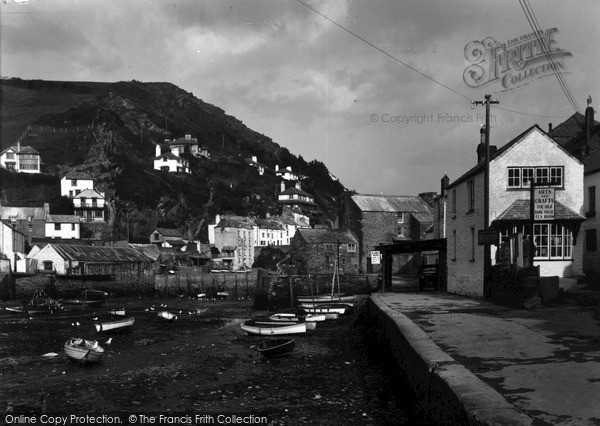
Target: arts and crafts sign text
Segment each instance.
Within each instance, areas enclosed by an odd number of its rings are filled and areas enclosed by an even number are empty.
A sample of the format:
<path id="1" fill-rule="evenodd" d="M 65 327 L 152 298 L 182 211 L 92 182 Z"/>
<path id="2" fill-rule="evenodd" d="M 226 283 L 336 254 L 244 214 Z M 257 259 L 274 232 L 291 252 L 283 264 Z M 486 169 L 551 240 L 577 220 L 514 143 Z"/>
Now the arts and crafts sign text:
<path id="1" fill-rule="evenodd" d="M 466 59 L 472 63 L 463 71 L 463 80 L 469 87 L 476 88 L 492 83 L 499 83 L 502 87 L 501 91 L 513 89 L 528 83 L 533 80 L 552 75 L 555 69 L 560 72 L 565 72 L 565 57 L 571 56 L 571 53 L 558 47 L 555 38 L 558 31 L 556 27 L 524 35 L 501 43 L 490 36 L 480 41 L 473 41 L 466 45 L 464 53 Z"/>

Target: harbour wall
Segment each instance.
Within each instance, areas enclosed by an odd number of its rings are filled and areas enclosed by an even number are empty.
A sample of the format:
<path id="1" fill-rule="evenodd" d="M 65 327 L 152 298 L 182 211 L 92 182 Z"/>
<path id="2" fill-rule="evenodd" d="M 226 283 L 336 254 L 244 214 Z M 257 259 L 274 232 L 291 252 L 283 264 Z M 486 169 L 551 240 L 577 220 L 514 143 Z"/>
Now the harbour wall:
<path id="1" fill-rule="evenodd" d="M 474 425 L 497 425 L 502 424 L 521 425 L 530 424 L 531 419 L 519 411 L 499 394 L 437 346 L 424 331 L 398 310 L 392 309 L 380 299 L 386 296 L 376 292 L 367 302 L 367 313 L 376 324 L 377 331 L 389 346 L 395 365 L 401 378 L 411 389 L 417 406 L 415 411 L 426 414 L 425 423 Z"/>

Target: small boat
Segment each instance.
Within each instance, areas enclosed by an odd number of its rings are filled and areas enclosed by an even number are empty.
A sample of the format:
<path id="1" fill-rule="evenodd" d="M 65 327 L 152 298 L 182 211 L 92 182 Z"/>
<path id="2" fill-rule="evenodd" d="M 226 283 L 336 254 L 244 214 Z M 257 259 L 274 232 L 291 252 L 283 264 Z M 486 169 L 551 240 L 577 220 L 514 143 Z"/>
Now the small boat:
<path id="1" fill-rule="evenodd" d="M 108 293 L 100 290 L 84 290 L 81 298 L 75 299 L 59 299 L 59 302 L 66 305 L 74 305 L 84 307 L 93 307 L 106 305 L 107 301 Z"/>
<path id="2" fill-rule="evenodd" d="M 350 304 L 354 302 L 356 296 L 352 295 L 343 296 L 341 295 L 318 295 L 314 296 L 301 296 L 297 298 L 298 303 L 316 303 L 314 304 L 321 303 L 348 303 Z"/>
<path id="3" fill-rule="evenodd" d="M 262 324 L 258 323 L 254 320 L 249 320 L 241 324 L 241 328 L 249 334 L 260 335 L 279 335 L 290 334 L 305 333 L 307 329 L 306 327 L 306 323 L 302 322 L 293 322 L 289 323 L 285 322 L 281 322 L 266 324 Z"/>
<path id="4" fill-rule="evenodd" d="M 260 353 L 266 357 L 270 357 L 279 355 L 287 353 L 293 350 L 295 346 L 295 339 L 273 339 L 271 340 L 264 340 L 258 344 L 257 349 Z"/>
<path id="5" fill-rule="evenodd" d="M 316 314 L 324 314 L 333 313 L 344 314 L 348 312 L 351 306 L 343 304 L 323 304 L 316 307 L 310 308 L 305 308 L 309 313 Z"/>
<path id="6" fill-rule="evenodd" d="M 97 332 L 101 332 L 114 331 L 112 332 L 121 331 L 125 331 L 130 329 L 133 325 L 135 321 L 134 317 L 128 317 L 130 318 L 125 318 L 117 320 L 99 321 L 93 323 L 95 327 Z"/>
<path id="7" fill-rule="evenodd" d="M 354 305 L 353 302 L 329 302 L 325 303 L 321 302 L 302 302 L 299 304 L 301 308 L 306 309 L 316 308 L 320 307 L 324 305 L 341 305 L 348 306 L 352 307 Z"/>
<path id="8" fill-rule="evenodd" d="M 178 316 L 172 313 L 173 312 L 165 311 L 161 311 L 159 312 L 158 313 L 158 317 L 168 321 L 171 322 L 175 320 L 177 320 Z"/>
<path id="9" fill-rule="evenodd" d="M 36 290 L 33 296 L 29 302 L 23 302 L 23 309 L 27 314 L 31 316 L 36 315 L 51 314 L 55 314 L 57 312 L 64 311 L 63 305 L 57 301 L 51 298 L 42 290 Z"/>
<path id="10" fill-rule="evenodd" d="M 274 321 L 297 321 L 314 322 L 318 322 L 325 321 L 326 318 L 324 314 L 312 314 L 298 315 L 290 313 L 276 313 L 269 316 L 269 320 L 270 319 Z"/>
<path id="11" fill-rule="evenodd" d="M 125 316 L 126 314 L 126 309 L 124 308 L 120 308 L 122 309 L 112 309 L 108 312 L 112 315 L 117 316 Z"/>
<path id="12" fill-rule="evenodd" d="M 73 360 L 85 363 L 92 363 L 101 361 L 104 354 L 104 349 L 100 346 L 99 346 L 97 341 L 87 340 L 80 338 L 71 338 L 65 342 L 64 347 L 65 352 L 68 357 Z"/>

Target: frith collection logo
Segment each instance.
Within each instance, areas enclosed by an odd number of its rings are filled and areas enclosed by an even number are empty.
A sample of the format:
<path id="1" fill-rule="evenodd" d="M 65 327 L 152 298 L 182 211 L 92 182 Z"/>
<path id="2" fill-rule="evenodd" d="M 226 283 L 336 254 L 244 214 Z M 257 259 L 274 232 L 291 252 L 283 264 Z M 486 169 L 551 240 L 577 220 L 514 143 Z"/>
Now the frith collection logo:
<path id="1" fill-rule="evenodd" d="M 488 37 L 481 41 L 473 41 L 466 45 L 464 53 L 467 60 L 472 63 L 463 71 L 463 79 L 466 85 L 475 88 L 498 81 L 502 87 L 501 92 L 519 87 L 532 81 L 553 74 L 554 68 L 563 73 L 565 68 L 564 58 L 572 56 L 570 52 L 557 47 L 554 37 L 558 31 L 556 27 L 518 37 L 503 43 L 496 41 L 493 37 Z M 551 62 L 548 56 L 552 58 Z"/>

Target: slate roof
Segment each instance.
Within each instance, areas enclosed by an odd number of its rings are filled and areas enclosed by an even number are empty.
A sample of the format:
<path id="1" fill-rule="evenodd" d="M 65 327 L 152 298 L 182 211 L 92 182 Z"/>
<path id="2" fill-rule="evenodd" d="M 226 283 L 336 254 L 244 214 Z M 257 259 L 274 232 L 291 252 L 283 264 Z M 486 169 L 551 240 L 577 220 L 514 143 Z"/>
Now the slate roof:
<path id="1" fill-rule="evenodd" d="M 254 220 L 255 224 L 261 229 L 268 229 L 283 230 L 284 228 L 282 222 L 275 220 L 257 218 L 257 219 Z"/>
<path id="2" fill-rule="evenodd" d="M 78 194 L 73 197 L 74 198 L 104 198 L 103 196 L 96 191 L 92 189 L 86 189 L 84 190 L 83 190 Z"/>
<path id="3" fill-rule="evenodd" d="M 325 243 L 335 244 L 339 241 L 341 243 L 358 243 L 357 239 L 351 232 L 347 231 L 334 230 L 323 228 L 299 228 L 295 233 L 305 240 L 304 241 L 310 244 L 327 244 Z"/>
<path id="4" fill-rule="evenodd" d="M 80 217 L 75 215 L 48 215 L 46 221 L 48 223 L 79 223 L 80 221 Z"/>
<path id="5" fill-rule="evenodd" d="M 183 236 L 180 231 L 176 229 L 164 228 L 155 228 L 155 230 L 159 232 L 163 237 L 175 237 L 182 238 Z"/>
<path id="6" fill-rule="evenodd" d="M 352 199 L 357 206 L 361 211 L 372 212 L 395 212 L 420 213 L 431 214 L 433 209 L 418 196 L 398 196 L 376 195 L 366 195 L 358 194 L 351 197 Z"/>
<path id="7" fill-rule="evenodd" d="M 594 173 L 600 171 L 600 149 L 599 149 L 592 152 L 589 157 L 585 159 L 584 165 L 585 163 L 585 169 L 584 174 L 589 174 Z"/>
<path id="8" fill-rule="evenodd" d="M 564 146 L 568 142 L 580 133 L 583 129 L 585 121 L 585 117 L 581 113 L 577 112 L 570 117 L 562 123 L 557 126 L 550 131 L 549 135 L 560 144 Z"/>
<path id="9" fill-rule="evenodd" d="M 291 188 L 288 188 L 284 191 L 279 193 L 280 195 L 282 194 L 287 195 L 291 195 L 295 194 L 302 195 L 307 197 L 314 198 L 313 195 L 310 194 L 300 189 L 293 187 L 289 187 Z"/>
<path id="10" fill-rule="evenodd" d="M 169 141 L 169 145 L 173 146 L 176 145 L 197 145 L 199 141 L 195 138 L 187 139 L 183 137 L 177 139 L 170 142 Z"/>
<path id="11" fill-rule="evenodd" d="M 252 229 L 254 223 L 251 219 L 243 217 L 237 216 L 224 216 L 219 222 L 216 226 L 222 230 L 225 228 L 235 228 L 248 229 Z"/>
<path id="12" fill-rule="evenodd" d="M 71 245 L 61 244 L 48 244 L 47 246 L 54 248 L 59 255 L 66 260 L 86 262 L 103 263 L 147 262 L 152 260 L 142 253 L 134 249 L 130 248 L 107 247 L 101 246 Z"/>
<path id="13" fill-rule="evenodd" d="M 505 221 L 526 220 L 530 220 L 530 199 L 520 199 L 515 201 L 492 222 Z M 556 200 L 555 202 L 555 221 L 566 220 L 585 220 L 585 218 Z"/>
<path id="14" fill-rule="evenodd" d="M 20 207 L 0 206 L 0 219 L 10 219 L 11 217 L 15 217 L 20 220 L 25 220 L 29 217 L 33 217 L 34 220 L 46 220 L 46 212 L 44 207 Z"/>
<path id="15" fill-rule="evenodd" d="M 16 151 L 18 155 L 23 154 L 32 154 L 39 155 L 39 154 L 35 149 L 30 146 L 23 146 L 20 151 Z"/>
<path id="16" fill-rule="evenodd" d="M 78 171 L 70 171 L 66 173 L 66 174 L 63 178 L 63 179 L 76 180 L 93 180 L 93 178 L 88 174 L 84 172 Z"/>
<path id="17" fill-rule="evenodd" d="M 176 155 L 171 152 L 166 152 L 154 158 L 156 160 L 162 159 L 162 158 L 166 157 L 167 159 L 171 159 L 179 161 L 183 161 L 184 160 L 180 157 Z"/>

